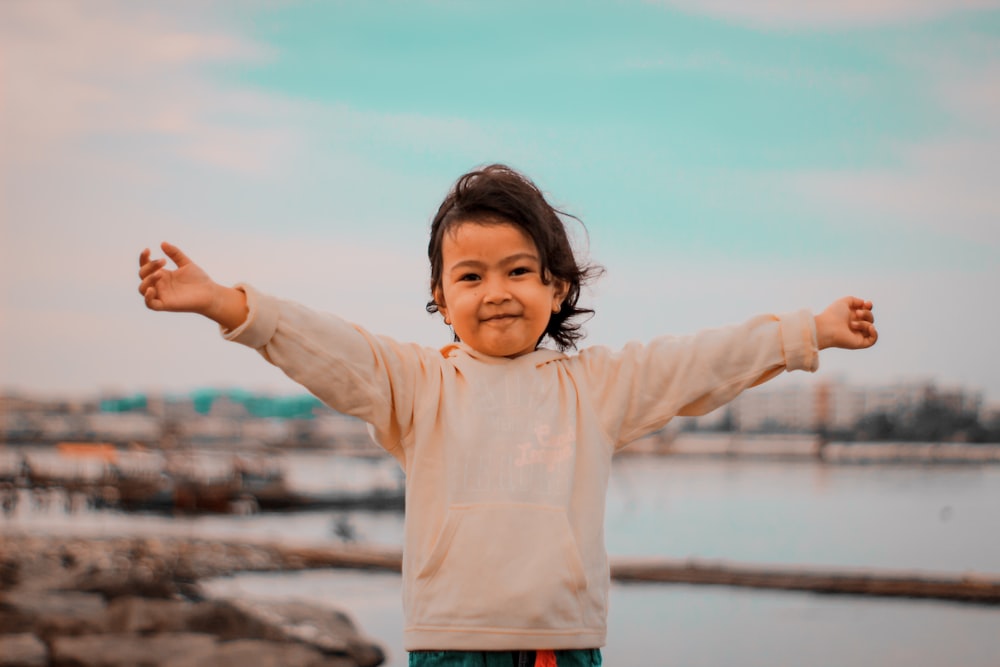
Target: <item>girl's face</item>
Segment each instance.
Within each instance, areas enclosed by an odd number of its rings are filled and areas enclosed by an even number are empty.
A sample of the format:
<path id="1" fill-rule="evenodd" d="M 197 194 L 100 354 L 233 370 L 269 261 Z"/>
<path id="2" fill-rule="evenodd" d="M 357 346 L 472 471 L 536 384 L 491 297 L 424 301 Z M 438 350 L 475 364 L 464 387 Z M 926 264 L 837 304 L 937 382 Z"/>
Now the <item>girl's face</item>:
<path id="1" fill-rule="evenodd" d="M 440 312 L 451 325 L 459 339 L 480 353 L 492 356 L 513 358 L 533 351 L 546 328 L 553 313 L 558 311 L 567 291 L 565 284 L 553 279 L 548 285 L 543 282 L 539 254 L 533 240 L 519 228 L 509 223 L 491 223 L 463 222 L 452 228 L 442 239 L 442 266 L 441 285 L 434 295 Z"/>

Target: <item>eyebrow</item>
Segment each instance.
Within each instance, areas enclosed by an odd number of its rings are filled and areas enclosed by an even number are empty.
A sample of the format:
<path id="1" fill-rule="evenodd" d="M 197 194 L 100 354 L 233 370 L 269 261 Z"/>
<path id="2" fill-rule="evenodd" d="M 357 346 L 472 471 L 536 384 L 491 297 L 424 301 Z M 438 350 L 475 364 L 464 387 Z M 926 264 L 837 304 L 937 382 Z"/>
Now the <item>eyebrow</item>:
<path id="1" fill-rule="evenodd" d="M 540 259 L 537 254 L 526 252 L 522 252 L 506 257 L 499 262 L 500 265 L 507 265 L 520 262 L 525 260 L 532 261 L 539 263 Z M 456 263 L 448 269 L 449 273 L 462 269 L 470 268 L 479 269 L 483 268 L 487 264 L 477 260 L 468 259 Z"/>

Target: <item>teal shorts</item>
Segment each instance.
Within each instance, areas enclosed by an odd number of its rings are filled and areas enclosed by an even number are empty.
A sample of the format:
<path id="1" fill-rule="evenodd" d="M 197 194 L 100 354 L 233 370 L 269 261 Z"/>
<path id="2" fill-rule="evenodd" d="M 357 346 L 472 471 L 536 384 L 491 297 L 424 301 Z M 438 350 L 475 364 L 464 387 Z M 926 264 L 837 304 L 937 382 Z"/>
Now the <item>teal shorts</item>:
<path id="1" fill-rule="evenodd" d="M 484 652 L 466 651 L 415 651 L 409 653 L 409 667 L 524 667 L 533 667 L 534 661 L 526 662 L 521 651 L 488 651 Z M 555 650 L 557 667 L 599 667 L 603 664 L 600 649 L 577 649 L 573 650 Z"/>

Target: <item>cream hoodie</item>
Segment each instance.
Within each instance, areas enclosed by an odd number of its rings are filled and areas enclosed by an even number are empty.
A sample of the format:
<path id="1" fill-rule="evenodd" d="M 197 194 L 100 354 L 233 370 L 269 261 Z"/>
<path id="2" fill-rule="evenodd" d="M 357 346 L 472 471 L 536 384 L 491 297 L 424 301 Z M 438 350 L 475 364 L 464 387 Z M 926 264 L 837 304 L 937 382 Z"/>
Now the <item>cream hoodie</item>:
<path id="1" fill-rule="evenodd" d="M 331 407 L 369 422 L 376 442 L 398 460 L 406 475 L 406 512 L 403 569 L 406 650 L 509 650 L 595 648 L 605 645 L 609 568 L 603 533 L 606 490 L 614 451 L 663 426 L 675 415 L 702 415 L 786 369 L 817 370 L 818 360 L 814 319 L 808 311 L 757 317 L 741 325 L 680 337 L 660 337 L 645 345 L 629 344 L 619 351 L 593 346 L 571 356 L 545 349 L 512 359 L 485 356 L 460 343 L 438 351 L 377 336 L 343 320 L 265 295 L 243 285 L 248 298 L 249 319 L 225 337 L 253 348 Z"/>

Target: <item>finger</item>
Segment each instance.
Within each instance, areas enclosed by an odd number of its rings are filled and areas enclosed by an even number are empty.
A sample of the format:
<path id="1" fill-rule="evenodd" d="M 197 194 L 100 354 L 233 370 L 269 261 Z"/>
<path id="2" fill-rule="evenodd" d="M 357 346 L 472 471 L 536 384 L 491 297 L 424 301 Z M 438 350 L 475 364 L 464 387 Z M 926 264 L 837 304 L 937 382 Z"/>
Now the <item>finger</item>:
<path id="1" fill-rule="evenodd" d="M 156 283 L 161 279 L 163 275 L 162 270 L 153 273 L 147 276 L 142 280 L 138 289 L 140 293 L 145 296 L 150 289 L 155 287 Z"/>
<path id="2" fill-rule="evenodd" d="M 161 248 L 168 257 L 179 267 L 189 264 L 191 261 L 179 248 L 167 242 L 161 242 Z"/>
<path id="3" fill-rule="evenodd" d="M 857 297 L 851 296 L 846 297 L 848 307 L 852 310 L 855 310 L 863 308 L 865 304 L 864 300 Z"/>
<path id="4" fill-rule="evenodd" d="M 850 323 L 850 329 L 855 332 L 863 338 L 867 338 L 870 334 L 871 328 L 870 330 L 871 325 L 869 323 L 861 321 L 854 321 Z"/>
<path id="5" fill-rule="evenodd" d="M 877 338 L 877 331 L 872 323 L 863 321 L 852 321 L 849 328 L 859 336 L 858 341 L 858 346 L 862 348 L 872 346 Z"/>
<path id="6" fill-rule="evenodd" d="M 855 317 L 859 320 L 867 322 L 874 322 L 874 316 L 870 310 L 863 309 L 855 310 Z"/>
<path id="7" fill-rule="evenodd" d="M 162 309 L 162 302 L 156 297 L 156 291 L 154 287 L 149 287 L 144 294 L 144 300 L 147 307 L 148 308 L 155 311 Z"/>
<path id="8" fill-rule="evenodd" d="M 859 333 L 862 335 L 860 347 L 865 348 L 871 347 L 877 341 L 878 335 L 874 327 L 870 324 L 866 324 L 866 328 Z"/>
<path id="9" fill-rule="evenodd" d="M 139 263 L 140 267 L 149 262 L 150 252 L 149 248 L 146 248 L 141 251 L 139 258 Z"/>
<path id="10" fill-rule="evenodd" d="M 143 280 L 152 273 L 161 269 L 165 266 L 166 262 L 163 258 L 145 263 L 140 267 L 139 276 Z"/>

